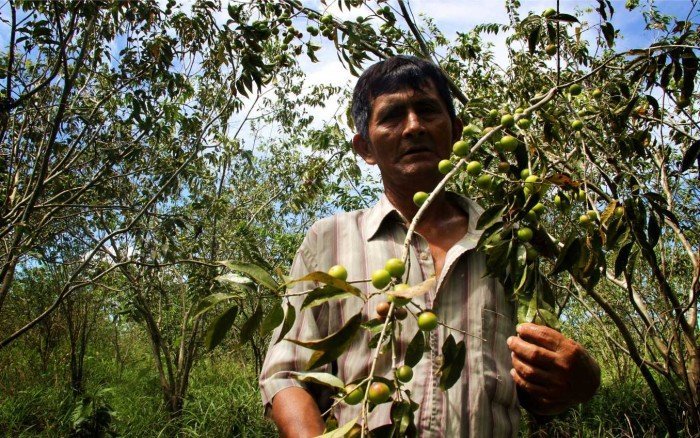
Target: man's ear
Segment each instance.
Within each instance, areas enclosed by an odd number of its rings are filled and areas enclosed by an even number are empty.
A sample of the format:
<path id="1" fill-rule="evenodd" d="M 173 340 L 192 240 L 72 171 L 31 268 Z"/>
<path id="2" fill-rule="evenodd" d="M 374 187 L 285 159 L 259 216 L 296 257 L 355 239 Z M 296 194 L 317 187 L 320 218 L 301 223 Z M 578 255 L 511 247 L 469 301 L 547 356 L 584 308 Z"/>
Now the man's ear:
<path id="1" fill-rule="evenodd" d="M 458 117 L 455 117 L 452 122 L 452 139 L 453 143 L 459 140 L 462 136 L 463 124 L 462 120 Z"/>
<path id="2" fill-rule="evenodd" d="M 373 153 L 371 146 L 368 141 L 365 140 L 361 134 L 357 133 L 353 136 L 352 142 L 353 148 L 356 153 L 362 157 L 367 164 L 372 165 L 376 164 L 376 159 Z M 461 127 L 460 129 L 460 136 L 461 134 Z"/>

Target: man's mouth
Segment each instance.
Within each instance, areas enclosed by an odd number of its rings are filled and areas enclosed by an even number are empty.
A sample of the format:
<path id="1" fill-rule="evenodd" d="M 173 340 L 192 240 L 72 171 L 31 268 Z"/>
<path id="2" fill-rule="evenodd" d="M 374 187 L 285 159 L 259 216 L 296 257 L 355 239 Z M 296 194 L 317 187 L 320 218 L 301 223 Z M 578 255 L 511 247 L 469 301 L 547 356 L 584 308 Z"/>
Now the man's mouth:
<path id="1" fill-rule="evenodd" d="M 407 149 L 406 150 L 402 155 L 404 156 L 422 153 L 429 153 L 433 152 L 432 149 L 426 146 L 415 146 Z"/>

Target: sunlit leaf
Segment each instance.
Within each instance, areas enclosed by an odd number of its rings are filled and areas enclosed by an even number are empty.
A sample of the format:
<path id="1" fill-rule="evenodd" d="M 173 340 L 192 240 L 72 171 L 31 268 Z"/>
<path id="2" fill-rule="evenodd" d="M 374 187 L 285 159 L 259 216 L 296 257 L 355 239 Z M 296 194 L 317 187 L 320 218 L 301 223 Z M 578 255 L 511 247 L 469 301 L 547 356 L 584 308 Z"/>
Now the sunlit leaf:
<path id="1" fill-rule="evenodd" d="M 271 290 L 276 290 L 280 287 L 270 274 L 266 270 L 259 266 L 251 263 L 238 263 L 230 261 L 221 261 L 219 263 L 233 271 L 241 272 L 249 276 L 263 286 Z"/>

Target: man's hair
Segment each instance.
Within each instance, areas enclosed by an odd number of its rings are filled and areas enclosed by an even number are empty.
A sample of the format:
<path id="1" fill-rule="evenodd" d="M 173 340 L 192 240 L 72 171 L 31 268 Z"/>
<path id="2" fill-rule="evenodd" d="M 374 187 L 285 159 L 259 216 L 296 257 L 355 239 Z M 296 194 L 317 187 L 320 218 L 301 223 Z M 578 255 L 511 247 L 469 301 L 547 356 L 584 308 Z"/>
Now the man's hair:
<path id="1" fill-rule="evenodd" d="M 451 118 L 455 120 L 456 114 L 447 78 L 439 68 L 432 63 L 413 56 L 398 55 L 379 62 L 366 69 L 360 77 L 354 89 L 352 103 L 352 114 L 355 127 L 364 139 L 368 140 L 368 125 L 371 112 L 371 106 L 374 99 L 383 94 L 395 92 L 407 88 L 418 90 L 422 89 L 431 79 L 446 107 Z"/>

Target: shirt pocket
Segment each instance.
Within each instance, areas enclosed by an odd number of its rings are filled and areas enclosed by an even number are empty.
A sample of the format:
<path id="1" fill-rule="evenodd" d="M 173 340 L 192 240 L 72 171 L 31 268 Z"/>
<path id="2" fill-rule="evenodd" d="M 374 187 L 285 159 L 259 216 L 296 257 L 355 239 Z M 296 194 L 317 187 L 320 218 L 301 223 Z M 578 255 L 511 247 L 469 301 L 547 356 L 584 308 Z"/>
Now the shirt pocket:
<path id="1" fill-rule="evenodd" d="M 512 367 L 511 354 L 506 342 L 509 336 L 515 333 L 512 317 L 484 307 L 482 311 L 482 337 L 487 340 L 484 344 L 483 353 L 484 384 L 488 397 L 492 404 L 508 407 L 515 407 L 517 398 L 515 385 L 510 373 Z"/>

